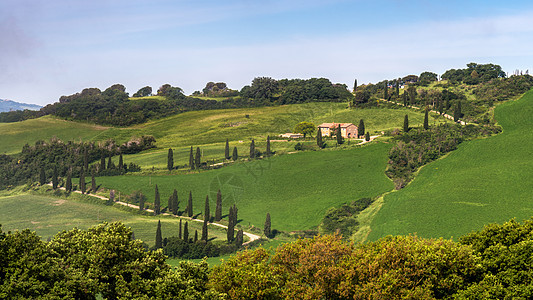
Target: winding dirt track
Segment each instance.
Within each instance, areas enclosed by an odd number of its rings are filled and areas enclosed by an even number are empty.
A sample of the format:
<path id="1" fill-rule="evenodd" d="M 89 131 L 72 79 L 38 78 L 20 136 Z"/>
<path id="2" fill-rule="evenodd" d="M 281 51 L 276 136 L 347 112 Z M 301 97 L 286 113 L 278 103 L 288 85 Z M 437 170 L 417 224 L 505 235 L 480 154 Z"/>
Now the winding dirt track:
<path id="1" fill-rule="evenodd" d="M 243 234 L 249 238 L 250 240 L 244 243 L 243 245 L 245 245 L 262 238 L 258 235 L 243 231 Z M 161 215 L 173 216 L 173 217 L 185 219 L 192 221 L 201 222 L 203 223 L 203 220 L 195 219 L 188 217 L 182 216 L 178 216 L 168 213 L 162 213 Z M 139 209 L 138 205 L 131 204 L 119 201 L 114 201 L 113 203 L 125 206 L 134 208 L 135 209 Z M 103 196 L 91 194 L 84 194 L 86 195 L 98 198 L 102 200 L 109 201 L 109 198 Z M 227 229 L 229 227 L 227 226 L 219 223 L 211 222 L 208 224 Z M 77 193 L 81 194 L 81 191 L 76 190 L 72 192 Z M 144 211 L 153 212 L 153 210 L 151 209 L 144 209 L 146 210 Z M 67 190 L 63 187 L 59 187 L 59 189 L 63 190 Z M 48 182 L 48 185 L 52 186 L 52 184 Z"/>

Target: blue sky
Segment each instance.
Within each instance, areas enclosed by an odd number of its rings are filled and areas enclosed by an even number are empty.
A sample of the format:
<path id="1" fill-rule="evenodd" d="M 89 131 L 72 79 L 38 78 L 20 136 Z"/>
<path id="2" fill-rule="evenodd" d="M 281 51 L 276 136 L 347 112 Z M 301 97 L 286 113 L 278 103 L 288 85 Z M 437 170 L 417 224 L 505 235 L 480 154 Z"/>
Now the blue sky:
<path id="1" fill-rule="evenodd" d="M 429 71 L 441 74 L 447 69 L 464 67 L 469 62 L 501 64 L 505 71 L 533 69 L 533 1 L 414 1 L 272 0 L 189 1 L 171 0 L 142 1 L 138 0 L 95 0 L 87 1 L 65 0 L 44 1 L 30 0 L 1 0 L 0 5 L 0 98 L 44 105 L 56 101 L 62 95 L 69 95 L 88 87 L 106 88 L 115 83 L 124 84 L 131 95 L 146 84 L 156 89 L 166 83 L 183 88 L 187 94 L 203 88 L 208 81 L 225 81 L 230 88 L 239 89 L 258 76 L 269 76 L 277 79 L 322 77 L 351 86 L 356 77 L 360 84 Z"/>

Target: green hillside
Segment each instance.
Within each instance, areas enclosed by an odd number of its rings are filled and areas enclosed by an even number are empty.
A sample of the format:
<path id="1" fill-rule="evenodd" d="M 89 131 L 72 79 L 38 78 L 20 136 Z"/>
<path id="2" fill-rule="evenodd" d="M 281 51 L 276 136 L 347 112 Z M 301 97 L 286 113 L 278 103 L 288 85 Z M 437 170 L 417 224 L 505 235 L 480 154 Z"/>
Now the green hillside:
<path id="1" fill-rule="evenodd" d="M 119 221 L 132 228 L 136 237 L 151 246 L 155 244 L 155 234 L 158 220 L 161 220 L 163 237 L 178 236 L 179 221 L 176 217 L 164 216 L 154 217 L 135 214 L 117 208 L 75 199 L 76 197 L 60 198 L 43 195 L 22 194 L 18 195 L 0 197 L 0 222 L 3 231 L 29 229 L 35 232 L 45 240 L 63 230 L 69 230 L 75 227 L 82 229 L 86 229 L 99 223 Z M 225 239 L 226 235 L 225 231 L 212 226 L 210 226 L 210 236 Z M 190 233 L 197 229 L 201 234 L 202 222 L 189 222 Z"/>
<path id="2" fill-rule="evenodd" d="M 334 151 L 305 152 L 274 157 L 267 159 L 241 163 L 215 170 L 193 174 L 158 176 L 139 176 L 97 177 L 97 182 L 108 188 L 116 189 L 126 194 L 138 189 L 148 196 L 149 202 L 153 202 L 155 183 L 159 187 L 163 207 L 174 188 L 178 190 L 181 211 L 186 205 L 190 189 L 193 193 L 194 205 L 194 213 L 201 213 L 204 208 L 205 197 L 209 194 L 212 210 L 215 206 L 216 193 L 220 188 L 224 197 L 223 204 L 223 211 L 226 215 L 230 205 L 237 204 L 240 224 L 245 226 L 252 225 L 262 229 L 267 211 L 272 215 L 272 228 L 286 231 L 307 229 L 317 226 L 328 208 L 364 197 L 373 197 L 393 188 L 393 184 L 384 174 L 390 144 L 379 143 L 365 147 Z"/>
<path id="3" fill-rule="evenodd" d="M 533 154 L 533 91 L 529 91 L 520 100 L 504 103 L 496 108 L 495 117 L 504 130 L 502 134 L 485 139 L 468 142 L 460 145 L 458 149 L 445 158 L 429 164 L 422 169 L 416 179 L 404 189 L 389 194 L 385 197 L 383 206 L 371 224 L 370 240 L 375 240 L 386 235 L 402 235 L 414 233 L 422 237 L 458 237 L 489 223 L 497 222 L 501 223 L 512 218 L 521 220 L 530 218 L 533 214 L 533 203 L 530 198 L 533 193 L 533 161 L 529 159 Z"/>

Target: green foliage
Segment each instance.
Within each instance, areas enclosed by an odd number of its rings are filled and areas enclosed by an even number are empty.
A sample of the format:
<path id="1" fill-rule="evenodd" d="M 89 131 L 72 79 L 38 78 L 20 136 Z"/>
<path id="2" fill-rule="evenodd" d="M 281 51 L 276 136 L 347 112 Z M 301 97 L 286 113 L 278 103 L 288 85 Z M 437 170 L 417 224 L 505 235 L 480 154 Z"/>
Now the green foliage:
<path id="1" fill-rule="evenodd" d="M 338 234 L 344 238 L 349 239 L 353 233 L 357 231 L 359 223 L 358 224 L 357 218 L 358 214 L 369 206 L 373 201 L 369 198 L 361 198 L 348 204 L 344 204 L 338 208 L 331 208 L 327 210 L 320 227 L 322 232 L 328 234 Z"/>
<path id="2" fill-rule="evenodd" d="M 365 135 L 365 141 L 370 141 L 370 135 L 368 131 L 367 131 Z"/>
<path id="3" fill-rule="evenodd" d="M 324 147 L 324 143 L 322 137 L 322 133 L 320 129 L 319 130 L 318 128 L 316 137 L 317 145 L 319 148 L 323 148 Z"/>
<path id="4" fill-rule="evenodd" d="M 158 186 L 156 183 L 155 188 L 155 192 L 154 209 L 154 213 L 155 215 L 159 215 L 161 212 L 161 206 L 159 190 L 158 191 Z"/>
<path id="5" fill-rule="evenodd" d="M 267 238 L 271 238 L 272 237 L 271 222 L 270 213 L 267 213 L 265 222 L 263 232 Z"/>
<path id="6" fill-rule="evenodd" d="M 455 69 L 447 70 L 440 78 L 454 82 L 463 82 L 470 85 L 477 84 L 483 82 L 487 82 L 493 79 L 500 78 L 505 78 L 506 76 L 505 72 L 502 70 L 501 66 L 493 64 L 486 64 L 468 63 L 466 69 Z"/>
<path id="7" fill-rule="evenodd" d="M 233 161 L 237 161 L 238 159 L 238 152 L 237 147 L 234 147 L 232 154 L 232 159 Z"/>
<path id="8" fill-rule="evenodd" d="M 426 108 L 425 110 L 425 114 L 424 118 L 423 127 L 426 131 L 427 130 L 429 129 L 429 109 Z"/>
<path id="9" fill-rule="evenodd" d="M 163 247 L 163 240 L 161 230 L 161 223 L 159 219 L 157 226 L 155 240 L 155 244 L 154 248 L 155 250 L 160 249 Z"/>
<path id="10" fill-rule="evenodd" d="M 408 115 L 405 115 L 404 119 L 403 128 L 403 132 L 407 133 L 408 131 L 409 133 L 409 124 Z"/>
<path id="11" fill-rule="evenodd" d="M 360 119 L 358 127 L 358 135 L 361 136 L 365 135 L 366 131 L 365 132 L 365 127 L 364 120 L 362 119 Z"/>
<path id="12" fill-rule="evenodd" d="M 316 125 L 310 122 L 304 121 L 299 123 L 295 126 L 293 131 L 296 133 L 300 133 L 304 135 L 304 139 L 307 135 L 311 136 L 315 131 L 317 127 Z"/>
<path id="13" fill-rule="evenodd" d="M 152 93 L 152 87 L 148 86 L 145 86 L 137 91 L 132 97 L 143 97 L 150 96 Z"/>
<path id="14" fill-rule="evenodd" d="M 336 139 L 337 144 L 340 145 L 344 143 L 344 139 L 341 133 L 341 128 L 340 123 L 336 129 L 335 133 Z"/>
<path id="15" fill-rule="evenodd" d="M 172 148 L 169 148 L 168 152 L 167 161 L 167 168 L 170 172 L 174 167 L 173 151 Z"/>

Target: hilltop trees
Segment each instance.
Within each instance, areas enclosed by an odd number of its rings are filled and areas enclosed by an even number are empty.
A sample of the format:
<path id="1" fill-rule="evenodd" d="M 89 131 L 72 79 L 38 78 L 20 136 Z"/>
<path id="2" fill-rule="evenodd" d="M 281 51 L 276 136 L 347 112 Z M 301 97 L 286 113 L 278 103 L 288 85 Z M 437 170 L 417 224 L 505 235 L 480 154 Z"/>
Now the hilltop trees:
<path id="1" fill-rule="evenodd" d="M 143 97 L 150 96 L 152 93 L 152 87 L 148 86 L 146 86 L 140 89 L 135 93 L 134 93 L 132 97 Z"/>

